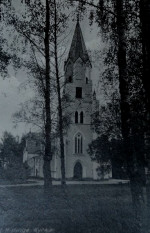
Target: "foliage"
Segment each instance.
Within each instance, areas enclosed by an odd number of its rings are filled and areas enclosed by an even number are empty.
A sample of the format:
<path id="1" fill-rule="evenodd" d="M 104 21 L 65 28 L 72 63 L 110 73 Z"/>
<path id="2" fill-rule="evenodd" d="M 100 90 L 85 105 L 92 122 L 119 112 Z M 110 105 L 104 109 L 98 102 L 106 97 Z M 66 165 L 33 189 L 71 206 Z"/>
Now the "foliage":
<path id="1" fill-rule="evenodd" d="M 10 56 L 4 51 L 2 47 L 2 42 L 0 37 L 0 55 L 1 53 L 0 58 L 0 67 L 1 75 L 4 76 L 6 75 L 7 71 L 7 67 L 10 61 Z"/>
<path id="2" fill-rule="evenodd" d="M 6 179 L 13 180 L 11 181 L 18 179 L 26 179 L 28 174 L 29 174 L 29 170 L 27 165 L 23 165 L 23 160 L 22 155 L 23 157 L 23 151 L 25 144 L 24 136 L 21 141 L 22 142 L 19 142 L 17 137 L 15 137 L 10 133 L 6 131 L 3 134 L 2 139 L 1 137 L 0 150 L 1 170 L 1 176 Z"/>
<path id="3" fill-rule="evenodd" d="M 89 145 L 88 152 L 91 157 L 92 160 L 96 160 L 99 164 L 99 167 L 97 168 L 97 172 L 99 176 L 103 178 L 105 174 L 109 173 L 111 169 L 110 161 L 111 159 L 111 150 L 110 143 L 107 136 L 103 135 L 104 136 L 99 137 L 92 141 Z"/>
<path id="4" fill-rule="evenodd" d="M 3 161 L 7 161 L 8 164 L 10 164 L 17 161 L 14 161 L 20 159 L 20 153 L 22 148 L 20 148 L 19 142 L 17 140 L 12 134 L 6 131 L 3 134 L 3 135 L 1 139 L 2 143 L 1 144 L 1 157 Z"/>
<path id="5" fill-rule="evenodd" d="M 0 4 L 0 10 L 1 8 L 0 15 L 0 29 L 1 33 L 0 38 L 0 66 L 1 76 L 5 77 L 7 74 L 7 66 L 8 66 L 10 62 L 11 56 L 8 52 L 8 50 L 6 51 L 5 47 L 7 47 L 7 41 L 4 37 L 3 31 L 5 27 L 4 24 L 4 20 L 3 15 L 4 17 L 3 13 L 4 1 L 1 1 Z"/>
<path id="6" fill-rule="evenodd" d="M 7 180 L 13 182 L 19 182 L 26 181 L 29 176 L 30 172 L 30 169 L 28 165 L 26 164 L 21 164 L 20 162 L 16 162 L 18 163 L 15 163 L 7 165 L 7 168 L 5 169 L 1 167 L 0 170 L 1 175 L 0 179 Z"/>
<path id="7" fill-rule="evenodd" d="M 125 176 L 126 170 L 126 163 L 124 155 L 123 144 L 123 142 L 121 138 L 119 139 L 109 139 L 108 136 L 104 135 L 100 135 L 102 136 L 99 136 L 89 144 L 88 152 L 92 160 L 98 162 L 99 166 L 97 171 L 100 176 L 104 177 L 105 174 L 109 173 L 112 168 L 112 171 L 113 177 L 117 178 L 121 178 L 121 176 Z"/>
<path id="8" fill-rule="evenodd" d="M 104 135 L 100 137 L 99 137 L 92 141 L 92 142 L 89 146 L 88 152 L 90 155 L 92 159 L 92 160 L 96 160 L 99 164 L 100 163 L 103 161 L 105 162 L 111 159 L 111 155 L 110 150 L 111 152 L 110 143 L 108 140 L 108 137 Z"/>
<path id="9" fill-rule="evenodd" d="M 93 127 L 96 133 L 101 136 L 104 135 L 106 135 L 109 139 L 116 138 L 121 138 L 121 121 L 119 105 L 119 101 L 115 99 L 116 100 L 109 101 L 107 104 L 100 106 L 100 108 L 98 112 L 96 112 L 92 115 L 92 119 Z"/>
<path id="10" fill-rule="evenodd" d="M 56 96 L 54 96 L 58 91 L 56 87 L 56 82 L 55 78 L 56 74 L 54 61 L 57 51 L 57 72 L 62 58 L 62 53 L 61 49 L 55 49 L 58 44 L 58 37 L 62 42 L 62 33 L 66 24 L 66 15 L 64 12 L 64 4 L 60 1 L 52 1 L 48 0 L 44 1 L 38 0 L 36 1 L 25 1 L 25 3 L 20 6 L 20 12 L 16 11 L 15 5 L 9 13 L 6 3 L 6 11 L 7 13 L 6 22 L 10 27 L 10 32 L 14 31 L 12 41 L 14 42 L 10 45 L 13 54 L 16 54 L 17 59 L 13 61 L 16 68 L 20 68 L 22 66 L 26 68 L 30 77 L 30 83 L 37 94 L 39 101 L 33 100 L 32 104 L 26 103 L 27 108 L 23 111 L 20 111 L 14 115 L 18 121 L 20 120 L 37 126 L 43 128 L 45 139 L 44 173 L 45 182 L 48 184 L 51 179 L 50 168 L 49 164 L 52 158 L 51 141 L 53 126 L 53 112 L 56 111 Z M 60 74 L 56 76 L 60 79 Z M 27 111 L 28 108 L 30 112 Z"/>

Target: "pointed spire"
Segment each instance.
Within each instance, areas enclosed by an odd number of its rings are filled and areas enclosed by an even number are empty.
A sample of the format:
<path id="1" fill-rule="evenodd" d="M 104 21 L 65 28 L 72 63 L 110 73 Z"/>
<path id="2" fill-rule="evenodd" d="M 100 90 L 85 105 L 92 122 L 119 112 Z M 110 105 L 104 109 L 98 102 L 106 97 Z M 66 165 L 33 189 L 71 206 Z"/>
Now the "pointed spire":
<path id="1" fill-rule="evenodd" d="M 73 38 L 70 49 L 68 59 L 70 58 L 74 63 L 79 57 L 85 62 L 90 61 L 87 51 L 84 40 L 81 29 L 79 21 L 79 16 L 77 16 L 77 22 Z"/>

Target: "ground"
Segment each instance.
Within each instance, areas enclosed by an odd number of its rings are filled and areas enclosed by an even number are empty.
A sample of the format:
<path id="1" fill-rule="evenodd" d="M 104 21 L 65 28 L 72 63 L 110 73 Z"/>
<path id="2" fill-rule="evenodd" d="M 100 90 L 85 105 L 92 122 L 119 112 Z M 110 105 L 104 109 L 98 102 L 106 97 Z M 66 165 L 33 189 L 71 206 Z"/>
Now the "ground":
<path id="1" fill-rule="evenodd" d="M 46 233 L 50 232 L 54 233 L 130 233 L 137 233 L 132 210 L 132 205 L 129 184 L 111 185 L 100 185 L 69 185 L 63 190 L 61 186 L 53 186 L 52 192 L 47 195 L 44 194 L 42 186 L 26 187 L 21 186 L 11 187 L 0 187 L 0 232 L 3 233 L 17 233 L 15 232 L 24 233 Z"/>

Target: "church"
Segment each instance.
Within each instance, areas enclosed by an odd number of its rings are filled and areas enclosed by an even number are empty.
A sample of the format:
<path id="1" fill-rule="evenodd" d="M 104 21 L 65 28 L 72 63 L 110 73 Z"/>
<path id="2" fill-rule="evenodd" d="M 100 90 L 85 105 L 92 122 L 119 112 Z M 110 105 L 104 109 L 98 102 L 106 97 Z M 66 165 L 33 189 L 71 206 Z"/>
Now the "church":
<path id="1" fill-rule="evenodd" d="M 87 152 L 88 146 L 95 137 L 92 127 L 92 113 L 99 110 L 99 103 L 96 97 L 96 93 L 92 89 L 92 75 L 91 77 L 92 66 L 86 47 L 82 33 L 79 21 L 78 19 L 75 29 L 72 41 L 67 60 L 65 62 L 64 67 L 65 83 L 64 87 L 63 94 L 68 96 L 67 101 L 67 106 L 64 111 L 64 115 L 68 115 L 70 117 L 69 124 L 66 130 L 64 138 L 65 154 L 65 163 L 66 179 L 98 179 L 97 169 L 98 165 L 97 163 L 92 161 L 88 153 Z M 31 170 L 31 176 L 43 177 L 43 157 L 40 151 L 40 146 L 36 146 L 37 142 L 34 137 L 29 137 L 26 142 L 26 146 L 24 152 L 23 158 L 23 162 L 27 162 Z M 56 179 L 61 179 L 61 171 L 60 156 L 58 151 L 54 153 L 51 165 L 52 177 Z M 108 179 L 110 175 L 109 173 L 108 178 Z"/>

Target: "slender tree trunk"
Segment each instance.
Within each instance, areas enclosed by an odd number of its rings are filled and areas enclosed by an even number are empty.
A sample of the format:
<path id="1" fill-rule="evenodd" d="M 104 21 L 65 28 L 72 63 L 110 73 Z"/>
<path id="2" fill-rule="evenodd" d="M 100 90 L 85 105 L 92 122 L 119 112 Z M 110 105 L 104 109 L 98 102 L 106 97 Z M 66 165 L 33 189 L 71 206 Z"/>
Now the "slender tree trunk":
<path id="1" fill-rule="evenodd" d="M 150 81 L 149 83 L 150 75 L 150 1 L 148 0 L 140 0 L 140 16 L 142 35 L 142 40 L 143 60 L 143 77 L 142 75 L 143 84 L 145 92 L 146 113 L 146 130 L 145 134 L 146 136 L 146 147 L 150 148 Z M 147 229 L 149 226 L 149 217 L 150 217 L 149 213 L 150 207 L 150 179 L 148 176 L 147 179 L 146 189 L 147 199 Z M 148 152 L 146 156 L 147 156 L 148 170 L 150 170 L 150 152 Z"/>
<path id="2" fill-rule="evenodd" d="M 125 27 L 125 15 L 124 11 L 123 0 L 116 0 L 117 20 L 118 45 L 118 57 L 119 79 L 119 86 L 121 98 L 121 114 L 122 130 L 122 134 L 124 142 L 124 150 L 127 166 L 127 170 L 130 181 L 133 204 L 135 212 L 137 232 L 141 232 L 141 205 L 140 198 L 142 190 L 141 183 L 139 178 L 139 174 L 137 171 L 137 167 L 136 160 L 137 162 L 136 154 L 136 150 L 133 154 L 133 146 L 131 142 L 131 137 L 130 137 L 132 125 L 130 124 L 131 116 L 129 101 L 129 82 L 127 72 L 126 48 Z"/>
<path id="3" fill-rule="evenodd" d="M 146 114 L 146 132 L 147 142 L 150 146 L 150 84 L 149 80 L 150 74 L 150 1 L 148 0 L 140 0 L 140 17 L 141 23 L 142 37 L 142 41 L 143 59 L 143 74 L 142 79 L 145 92 Z M 150 156 L 149 154 L 147 158 L 149 162 L 150 165 Z"/>
<path id="4" fill-rule="evenodd" d="M 127 144 L 129 136 L 130 132 L 130 109 L 128 100 L 129 94 L 128 79 L 127 74 L 127 70 L 126 51 L 126 46 L 125 29 L 125 19 L 123 7 L 123 1 L 121 0 L 116 0 L 117 16 L 117 23 L 118 43 L 118 58 L 119 78 L 119 86 L 121 98 L 121 114 L 122 130 L 122 134 L 124 139 Z"/>
<path id="5" fill-rule="evenodd" d="M 125 29 L 125 19 L 123 7 L 123 1 L 121 0 L 116 0 L 117 18 L 117 23 L 118 43 L 118 59 L 119 79 L 119 86 L 121 102 L 120 103 L 121 112 L 122 134 L 124 142 L 124 151 L 126 159 L 127 164 L 128 174 L 130 174 L 132 170 L 132 165 L 131 146 L 129 138 L 130 134 L 130 108 L 128 99 L 129 97 L 129 90 L 127 72 L 126 50 L 126 46 Z"/>
<path id="6" fill-rule="evenodd" d="M 55 60 L 56 77 L 57 85 L 58 103 L 59 122 L 59 127 L 60 143 L 61 161 L 61 170 L 62 178 L 61 182 L 63 186 L 64 185 L 66 184 L 65 175 L 65 162 L 64 149 L 64 145 L 63 128 L 63 124 L 62 107 L 61 96 L 60 79 L 59 75 L 58 60 L 58 56 L 57 39 L 57 21 L 57 11 L 56 0 L 54 0 L 55 16 L 55 23 L 54 38 Z"/>
<path id="7" fill-rule="evenodd" d="M 46 16 L 45 35 L 45 53 L 46 67 L 45 84 L 46 82 L 45 99 L 45 110 L 46 114 L 45 133 L 45 147 L 44 164 L 43 168 L 44 178 L 44 189 L 47 190 L 51 187 L 52 183 L 51 172 L 51 166 L 50 168 L 52 156 L 51 147 L 51 118 L 50 99 L 50 53 L 49 42 L 50 34 L 49 36 L 50 30 L 50 13 L 49 2 L 50 1 L 46 0 Z"/>
<path id="8" fill-rule="evenodd" d="M 147 102 L 147 109 L 149 113 L 150 111 L 150 84 L 149 80 L 150 74 L 150 1 L 148 0 L 140 0 L 140 15 L 142 30 L 142 36 L 143 54 L 143 67 L 144 65 L 143 74 L 143 83 L 146 94 Z"/>

